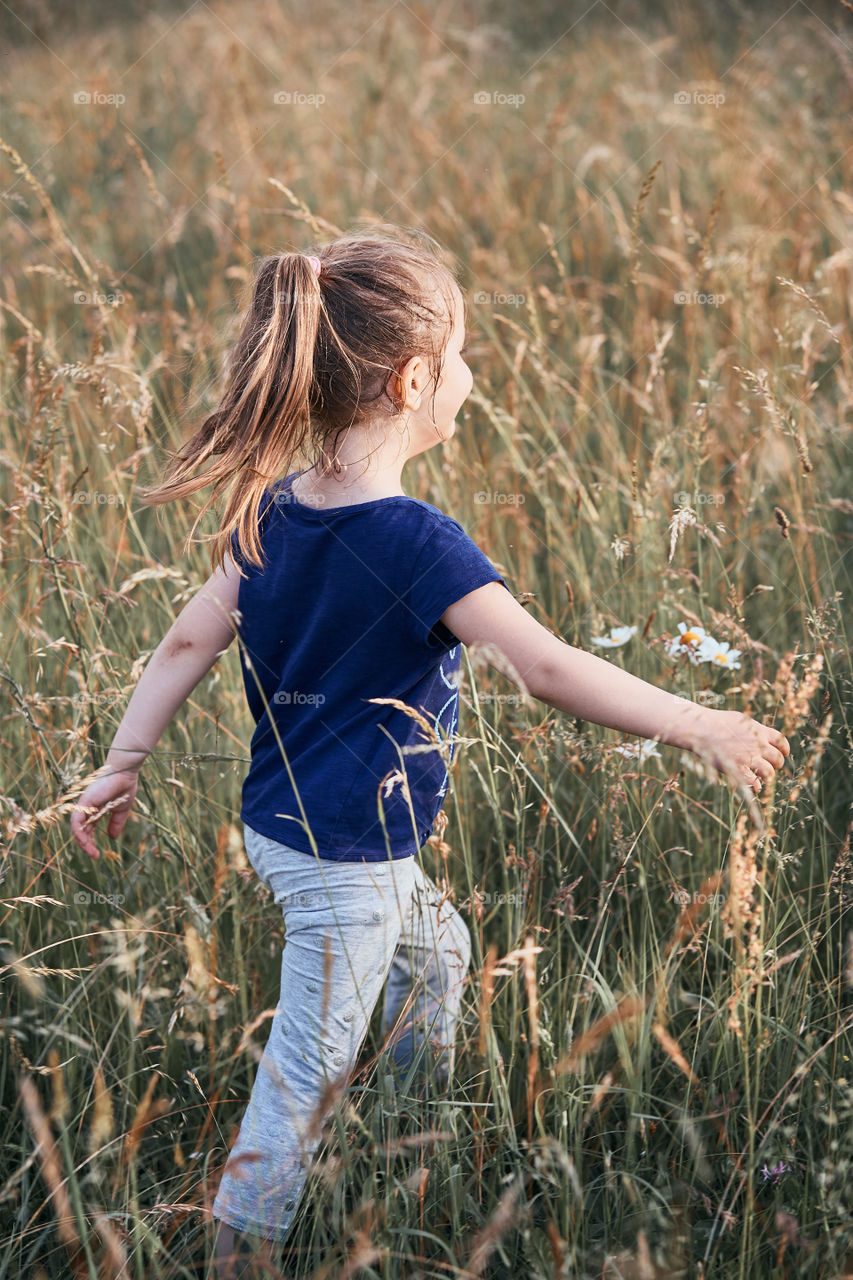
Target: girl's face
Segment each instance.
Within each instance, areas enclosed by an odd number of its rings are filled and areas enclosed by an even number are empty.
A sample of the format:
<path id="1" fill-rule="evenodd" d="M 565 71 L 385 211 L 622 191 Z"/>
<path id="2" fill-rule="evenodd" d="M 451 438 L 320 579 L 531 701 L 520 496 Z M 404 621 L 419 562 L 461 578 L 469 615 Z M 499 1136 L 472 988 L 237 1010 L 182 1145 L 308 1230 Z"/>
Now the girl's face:
<path id="1" fill-rule="evenodd" d="M 463 356 L 466 341 L 464 307 L 464 302 L 460 289 L 453 283 L 454 311 L 453 327 L 444 353 L 441 377 L 434 395 L 427 361 L 419 357 L 412 358 L 401 372 L 407 403 L 407 414 L 410 444 L 407 450 L 407 457 L 416 456 L 441 441 L 450 439 L 455 433 L 457 416 L 473 385 L 473 376 Z"/>

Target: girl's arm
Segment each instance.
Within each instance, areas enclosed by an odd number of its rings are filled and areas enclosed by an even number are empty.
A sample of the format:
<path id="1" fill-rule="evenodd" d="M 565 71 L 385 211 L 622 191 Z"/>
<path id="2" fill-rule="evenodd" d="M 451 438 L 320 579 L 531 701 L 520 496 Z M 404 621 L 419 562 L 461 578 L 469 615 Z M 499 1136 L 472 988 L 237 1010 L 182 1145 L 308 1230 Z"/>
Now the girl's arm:
<path id="1" fill-rule="evenodd" d="M 192 691 L 233 640 L 236 630 L 232 615 L 236 609 L 240 577 L 230 558 L 226 557 L 227 570 L 219 568 L 186 605 L 152 655 L 132 695 L 106 758 L 108 772 L 137 772 L 147 756 L 155 747 L 166 727 Z"/>
<path id="2" fill-rule="evenodd" d="M 693 751 L 741 785 L 759 791 L 762 778 L 772 777 L 791 750 L 787 739 L 776 730 L 762 725 L 739 712 L 714 710 L 656 687 L 601 658 L 565 643 L 532 618 L 501 583 L 492 582 L 468 594 L 447 609 L 440 620 L 465 644 L 488 642 L 507 658 L 531 695 L 565 712 L 605 726 Z M 510 669 L 504 673 L 518 683 Z"/>
<path id="3" fill-rule="evenodd" d="M 235 621 L 240 575 L 229 556 L 186 605 L 149 660 L 130 699 L 103 766 L 95 772 L 94 779 L 76 803 L 71 819 L 72 833 L 78 844 L 93 857 L 98 857 L 92 836 L 92 825 L 106 811 L 112 812 L 107 834 L 117 837 L 128 818 L 137 786 L 137 775 L 146 757 L 153 750 L 167 725 L 220 655 L 226 650 L 236 634 Z"/>

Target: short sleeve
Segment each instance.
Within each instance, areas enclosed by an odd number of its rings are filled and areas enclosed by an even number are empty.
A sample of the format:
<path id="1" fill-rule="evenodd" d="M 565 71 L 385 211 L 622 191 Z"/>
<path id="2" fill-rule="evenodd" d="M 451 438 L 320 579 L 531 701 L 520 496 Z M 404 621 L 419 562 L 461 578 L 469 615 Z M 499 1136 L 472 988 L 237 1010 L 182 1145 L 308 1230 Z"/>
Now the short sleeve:
<path id="1" fill-rule="evenodd" d="M 457 639 L 439 619 L 448 607 L 474 590 L 492 581 L 500 581 L 509 590 L 507 583 L 488 558 L 457 522 L 448 519 L 434 530 L 422 547 L 415 563 L 406 603 L 410 628 L 418 644 L 430 648 L 456 645 Z"/>

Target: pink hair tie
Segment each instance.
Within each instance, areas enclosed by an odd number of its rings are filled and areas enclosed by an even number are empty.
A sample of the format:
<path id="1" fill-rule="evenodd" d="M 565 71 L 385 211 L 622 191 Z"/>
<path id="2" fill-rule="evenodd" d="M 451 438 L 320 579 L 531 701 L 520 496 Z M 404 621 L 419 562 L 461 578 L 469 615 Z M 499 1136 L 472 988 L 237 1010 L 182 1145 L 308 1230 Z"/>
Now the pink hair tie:
<path id="1" fill-rule="evenodd" d="M 309 261 L 315 274 L 319 277 L 321 269 L 321 264 L 320 259 L 316 256 L 309 256 Z"/>

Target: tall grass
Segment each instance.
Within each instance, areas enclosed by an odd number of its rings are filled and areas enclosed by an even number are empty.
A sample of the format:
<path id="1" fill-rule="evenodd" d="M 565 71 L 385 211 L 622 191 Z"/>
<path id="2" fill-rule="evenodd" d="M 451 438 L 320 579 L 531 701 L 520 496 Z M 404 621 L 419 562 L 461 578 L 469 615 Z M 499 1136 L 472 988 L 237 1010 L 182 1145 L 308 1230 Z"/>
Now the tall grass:
<path id="1" fill-rule="evenodd" d="M 407 468 L 407 489 L 460 519 L 544 626 L 585 649 L 612 626 L 637 626 L 625 648 L 604 653 L 652 683 L 774 723 L 791 737 L 792 756 L 753 812 L 686 753 L 624 756 L 619 735 L 528 701 L 474 649 L 465 652 L 461 741 L 449 799 L 422 859 L 470 920 L 475 947 L 453 1088 L 420 1101 L 401 1092 L 383 1057 L 376 1012 L 354 1081 L 328 1118 L 307 1198 L 287 1248 L 289 1275 L 393 1277 L 840 1277 L 853 1271 L 853 871 L 850 852 L 850 570 L 853 385 L 850 6 L 741 19 L 735 53 L 682 7 L 627 25 L 604 6 L 571 26 L 548 10 L 538 51 L 521 47 L 503 9 L 321 4 L 294 9 L 234 2 L 73 29 L 18 46 L 4 63 L 2 377 L 3 381 L 2 870 L 3 1085 L 0 1277 L 189 1277 L 210 1252 L 209 1206 L 249 1092 L 278 991 L 282 920 L 246 861 L 237 814 L 251 728 L 235 646 L 198 687 L 142 770 L 136 817 L 94 863 L 69 838 L 70 805 L 103 755 L 147 657 L 208 572 L 205 547 L 181 556 L 190 510 L 145 508 L 134 497 L 172 447 L 211 409 L 254 257 L 375 216 L 426 227 L 467 264 L 476 383 L 455 439 Z M 678 622 L 701 625 L 742 652 L 730 673 L 668 656 Z M 320 104 L 273 104 L 280 90 L 326 96 Z M 476 104 L 478 91 L 525 97 Z"/>

